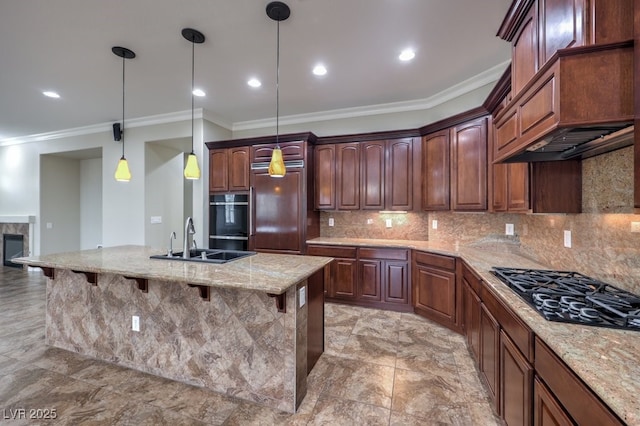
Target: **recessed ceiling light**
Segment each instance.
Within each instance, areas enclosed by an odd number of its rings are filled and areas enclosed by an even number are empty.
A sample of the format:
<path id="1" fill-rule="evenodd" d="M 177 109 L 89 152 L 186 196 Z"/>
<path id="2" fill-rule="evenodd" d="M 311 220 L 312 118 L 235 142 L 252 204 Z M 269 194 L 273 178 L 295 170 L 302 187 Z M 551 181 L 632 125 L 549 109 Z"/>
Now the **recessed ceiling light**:
<path id="1" fill-rule="evenodd" d="M 399 58 L 402 61 L 408 61 L 414 58 L 415 56 L 415 52 L 411 49 L 405 49 L 400 53 Z"/>
<path id="2" fill-rule="evenodd" d="M 247 83 L 250 87 L 257 88 L 261 86 L 261 82 L 257 79 L 255 78 L 251 78 L 251 79 L 247 81 Z"/>
<path id="3" fill-rule="evenodd" d="M 325 66 L 321 64 L 317 64 L 313 69 L 313 74 L 317 76 L 322 76 L 326 74 L 327 72 L 327 70 Z"/>
<path id="4" fill-rule="evenodd" d="M 57 93 L 53 91 L 44 91 L 41 93 L 46 96 L 52 98 L 60 98 L 60 95 Z"/>
<path id="5" fill-rule="evenodd" d="M 202 97 L 206 96 L 206 94 L 203 90 L 199 89 L 194 89 L 193 91 L 193 95 L 195 96 Z"/>

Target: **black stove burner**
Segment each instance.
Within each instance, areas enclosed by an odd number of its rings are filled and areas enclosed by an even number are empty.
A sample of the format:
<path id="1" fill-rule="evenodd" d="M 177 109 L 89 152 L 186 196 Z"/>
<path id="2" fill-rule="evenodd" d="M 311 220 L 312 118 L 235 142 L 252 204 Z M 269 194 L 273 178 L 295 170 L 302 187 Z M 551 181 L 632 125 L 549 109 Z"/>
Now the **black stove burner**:
<path id="1" fill-rule="evenodd" d="M 565 322 L 576 323 L 640 331 L 640 297 L 611 285 L 580 274 L 576 272 L 510 268 L 494 267 L 492 272 L 512 289 L 547 320 Z"/>

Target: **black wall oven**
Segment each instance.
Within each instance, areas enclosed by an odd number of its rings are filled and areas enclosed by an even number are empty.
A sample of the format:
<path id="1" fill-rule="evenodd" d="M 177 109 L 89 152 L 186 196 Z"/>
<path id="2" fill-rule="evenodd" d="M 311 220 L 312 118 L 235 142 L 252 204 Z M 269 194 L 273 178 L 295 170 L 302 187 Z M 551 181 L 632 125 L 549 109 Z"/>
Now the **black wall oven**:
<path id="1" fill-rule="evenodd" d="M 209 217 L 210 222 L 209 227 L 210 232 L 209 239 L 209 249 L 245 250 L 248 250 L 249 220 L 250 211 L 249 204 L 249 194 L 245 193 L 228 193 L 226 194 L 216 194 L 210 196 Z"/>

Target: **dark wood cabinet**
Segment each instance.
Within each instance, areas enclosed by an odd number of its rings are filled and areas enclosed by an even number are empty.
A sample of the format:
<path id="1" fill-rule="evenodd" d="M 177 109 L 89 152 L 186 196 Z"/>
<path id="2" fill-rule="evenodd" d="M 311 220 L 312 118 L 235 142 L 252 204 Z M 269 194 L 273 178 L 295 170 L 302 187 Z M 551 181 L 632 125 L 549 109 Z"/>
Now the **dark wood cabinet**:
<path id="1" fill-rule="evenodd" d="M 533 421 L 534 426 L 573 426 L 575 424 L 567 414 L 550 390 L 536 377 L 534 380 L 534 407 L 533 412 L 534 416 Z"/>
<path id="2" fill-rule="evenodd" d="M 417 251 L 413 252 L 413 278 L 412 282 L 414 310 L 416 314 L 426 317 L 454 330 L 459 331 L 460 325 L 457 303 L 458 295 L 456 276 L 456 259 L 452 257 Z"/>
<path id="3" fill-rule="evenodd" d="M 479 369 L 482 377 L 490 393 L 491 398 L 494 402 L 495 409 L 500 415 L 499 386 L 500 358 L 499 346 L 500 342 L 500 325 L 488 309 L 485 304 L 482 303 L 480 313 L 480 356 Z"/>
<path id="4" fill-rule="evenodd" d="M 479 363 L 480 355 L 480 322 L 481 300 L 479 294 L 480 293 L 481 281 L 464 263 L 462 266 L 462 273 L 460 279 L 462 283 L 461 289 L 463 293 L 462 297 L 463 301 L 463 327 L 468 346 L 476 362 Z"/>
<path id="5" fill-rule="evenodd" d="M 464 211 L 487 210 L 487 118 L 482 118 L 468 123 L 456 126 L 452 129 L 451 138 L 451 209 Z"/>
<path id="6" fill-rule="evenodd" d="M 336 144 L 336 184 L 337 210 L 360 210 L 360 143 Z"/>
<path id="7" fill-rule="evenodd" d="M 491 210 L 495 212 L 526 212 L 530 210 L 530 194 L 529 183 L 530 165 L 527 163 L 509 163 L 507 164 L 494 164 L 491 166 L 492 174 L 492 201 Z"/>
<path id="8" fill-rule="evenodd" d="M 336 146 L 331 144 L 317 146 L 315 149 L 315 165 L 314 169 L 315 177 L 314 181 L 315 189 L 315 208 L 319 210 L 334 210 L 336 207 Z"/>
<path id="9" fill-rule="evenodd" d="M 422 140 L 422 208 L 427 211 L 438 210 L 476 211 L 487 210 L 487 117 L 482 117 L 452 126 L 424 136 Z"/>
<path id="10" fill-rule="evenodd" d="M 620 425 L 624 424 L 582 381 L 540 338 L 535 337 L 535 361 L 534 365 L 536 374 L 541 382 L 545 384 L 553 398 L 576 424 L 581 425 L 591 424 L 596 425 Z M 549 403 L 541 404 L 536 401 L 534 418 L 538 419 L 542 417 L 551 418 L 545 411 L 540 412 L 537 410 L 545 410 Z"/>
<path id="11" fill-rule="evenodd" d="M 356 291 L 356 286 L 358 281 L 357 258 L 357 249 L 352 247 L 321 245 L 309 245 L 307 252 L 308 255 L 322 256 L 334 258 L 330 266 L 330 275 L 325 290 L 325 297 L 332 299 L 355 300 L 357 296 Z"/>
<path id="12" fill-rule="evenodd" d="M 361 184 L 360 188 L 361 200 L 360 206 L 364 210 L 413 210 L 413 139 L 408 137 L 403 139 L 362 142 L 360 147 L 361 155 L 360 167 L 361 171 Z"/>
<path id="13" fill-rule="evenodd" d="M 514 95 L 520 92 L 533 77 L 538 69 L 538 53 L 537 30 L 537 17 L 536 8 L 532 7 L 523 20 L 520 26 L 518 33 L 514 38 L 512 42 L 512 87 Z"/>
<path id="14" fill-rule="evenodd" d="M 404 312 L 411 312 L 409 250 L 403 249 L 318 245 L 313 244 L 309 246 L 307 254 L 332 257 L 335 259 L 331 264 L 331 280 L 326 289 L 326 299 L 332 302 L 354 304 Z"/>
<path id="15" fill-rule="evenodd" d="M 422 142 L 423 172 L 423 210 L 431 211 L 444 210 L 450 210 L 450 130 L 446 129 L 423 137 Z"/>
<path id="16" fill-rule="evenodd" d="M 210 150 L 209 155 L 209 189 L 211 193 L 216 192 L 227 192 L 248 191 L 250 186 L 250 161 L 249 157 L 250 147 L 233 147 L 235 148 L 215 149 Z"/>
<path id="17" fill-rule="evenodd" d="M 499 398 L 501 409 L 502 417 L 509 426 L 526 425 L 530 425 L 532 421 L 532 402 L 533 368 L 520 352 L 505 332 L 501 330 L 500 335 L 500 371 Z"/>

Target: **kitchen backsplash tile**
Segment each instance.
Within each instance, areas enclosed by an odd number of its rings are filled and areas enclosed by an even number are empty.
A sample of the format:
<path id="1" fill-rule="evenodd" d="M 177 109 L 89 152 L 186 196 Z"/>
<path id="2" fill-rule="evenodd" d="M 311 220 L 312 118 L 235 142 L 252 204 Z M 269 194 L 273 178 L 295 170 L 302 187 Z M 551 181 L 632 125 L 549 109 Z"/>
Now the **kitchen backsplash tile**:
<path id="1" fill-rule="evenodd" d="M 634 214 L 632 170 L 633 164 L 633 148 L 629 147 L 583 161 L 583 214 L 517 214 L 440 212 L 396 214 L 383 214 L 376 212 L 321 212 L 321 237 L 425 240 L 454 242 L 495 250 L 517 251 L 554 269 L 575 270 L 618 286 L 640 295 L 640 233 L 631 232 L 632 222 L 640 222 L 640 215 Z M 564 230 L 572 231 L 572 248 L 564 248 Z M 515 236 L 505 236 L 506 223 L 514 224 Z M 388 217 L 393 220 L 392 228 L 385 228 L 385 221 Z M 334 218 L 334 227 L 328 227 L 328 218 Z M 432 228 L 432 220 L 437 220 L 437 229 Z M 369 218 L 373 223 L 367 224 Z"/>

